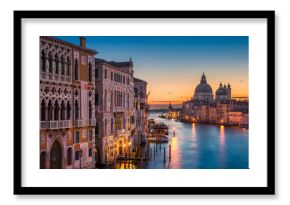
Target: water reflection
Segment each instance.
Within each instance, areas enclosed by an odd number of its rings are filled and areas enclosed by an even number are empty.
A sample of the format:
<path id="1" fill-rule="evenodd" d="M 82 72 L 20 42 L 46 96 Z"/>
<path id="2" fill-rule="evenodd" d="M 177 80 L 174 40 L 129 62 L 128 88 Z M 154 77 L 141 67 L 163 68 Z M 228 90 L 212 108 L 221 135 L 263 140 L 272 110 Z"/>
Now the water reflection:
<path id="1" fill-rule="evenodd" d="M 222 124 L 220 127 L 220 164 L 223 164 L 221 165 L 225 164 L 225 130 L 224 130 L 225 128 Z"/>
<path id="2" fill-rule="evenodd" d="M 150 147 L 153 152 L 151 160 L 145 164 L 145 168 L 156 169 L 170 168 L 177 169 L 181 168 L 184 169 L 232 169 L 243 169 L 248 168 L 248 130 L 244 130 L 239 128 L 221 126 L 211 125 L 206 125 L 195 123 L 184 123 L 173 120 L 159 119 L 157 113 L 150 112 L 149 118 L 154 118 L 156 121 L 163 122 L 169 126 L 169 142 L 166 144 L 161 144 L 151 143 Z M 171 160 L 169 160 L 169 145 L 171 145 Z M 166 152 L 166 158 L 164 163 L 164 147 Z M 175 130 L 175 137 L 174 134 L 174 128 Z"/>
<path id="3" fill-rule="evenodd" d="M 178 136 L 175 135 L 175 136 L 171 138 L 171 158 L 169 162 L 169 168 L 178 168 L 182 167 L 180 165 L 180 153 L 178 141 Z"/>

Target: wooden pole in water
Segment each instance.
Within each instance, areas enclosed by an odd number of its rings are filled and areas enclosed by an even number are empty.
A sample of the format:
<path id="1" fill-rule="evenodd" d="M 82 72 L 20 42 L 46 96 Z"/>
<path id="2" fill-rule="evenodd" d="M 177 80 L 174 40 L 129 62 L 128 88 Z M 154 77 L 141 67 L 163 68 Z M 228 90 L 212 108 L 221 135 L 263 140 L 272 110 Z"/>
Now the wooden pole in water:
<path id="1" fill-rule="evenodd" d="M 169 160 L 171 160 L 171 145 L 169 145 Z"/>
<path id="2" fill-rule="evenodd" d="M 165 147 L 164 148 L 164 163 L 166 160 Z"/>

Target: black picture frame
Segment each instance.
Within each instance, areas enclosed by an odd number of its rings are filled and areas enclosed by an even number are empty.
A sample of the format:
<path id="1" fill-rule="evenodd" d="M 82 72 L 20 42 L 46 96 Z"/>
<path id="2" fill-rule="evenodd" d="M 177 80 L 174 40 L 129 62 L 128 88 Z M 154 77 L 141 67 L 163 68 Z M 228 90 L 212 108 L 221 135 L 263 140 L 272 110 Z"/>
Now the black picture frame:
<path id="1" fill-rule="evenodd" d="M 218 194 L 237 195 L 245 194 L 250 195 L 258 194 L 261 195 L 271 195 L 275 194 L 275 85 L 275 11 L 14 11 L 14 194 L 19 195 L 46 195 L 50 194 L 59 195 L 77 195 L 81 194 L 92 195 L 121 195 L 125 194 L 134 195 L 189 195 L 196 194 L 200 195 L 209 194 L 220 195 Z M 21 77 L 23 72 L 21 66 L 22 57 L 21 50 L 21 33 L 22 19 L 29 19 L 31 18 L 45 19 L 48 18 L 77 18 L 81 19 L 88 18 L 135 18 L 139 19 L 154 18 L 217 18 L 225 19 L 227 18 L 238 19 L 266 19 L 267 23 L 267 81 L 272 83 L 267 88 L 267 187 L 22 187 L 22 163 L 21 156 L 22 150 L 21 146 L 22 140 L 21 104 L 22 94 Z"/>

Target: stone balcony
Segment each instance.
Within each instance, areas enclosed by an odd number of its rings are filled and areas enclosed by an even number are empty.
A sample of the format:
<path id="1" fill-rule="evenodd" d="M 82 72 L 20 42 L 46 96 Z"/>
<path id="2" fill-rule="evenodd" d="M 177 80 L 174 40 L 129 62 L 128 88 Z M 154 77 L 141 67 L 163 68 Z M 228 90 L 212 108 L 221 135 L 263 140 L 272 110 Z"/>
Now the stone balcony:
<path id="1" fill-rule="evenodd" d="M 55 129 L 70 128 L 72 127 L 72 121 L 70 120 L 62 120 L 58 121 L 41 121 L 40 125 L 41 127 L 41 129 Z"/>
<path id="2" fill-rule="evenodd" d="M 116 136 L 114 137 L 120 136 L 118 135 L 125 134 L 126 133 L 126 129 L 118 129 L 120 130 L 116 130 L 114 135 Z"/>
<path id="3" fill-rule="evenodd" d="M 41 80 L 54 81 L 59 81 L 69 83 L 71 82 L 71 76 L 57 75 L 59 74 L 51 73 L 41 72 Z"/>
<path id="4" fill-rule="evenodd" d="M 90 119 L 89 121 L 89 125 L 92 126 L 96 126 L 96 119 Z"/>
<path id="5" fill-rule="evenodd" d="M 88 125 L 88 121 L 86 120 L 75 120 L 74 122 L 74 126 L 77 127 L 89 126 Z"/>

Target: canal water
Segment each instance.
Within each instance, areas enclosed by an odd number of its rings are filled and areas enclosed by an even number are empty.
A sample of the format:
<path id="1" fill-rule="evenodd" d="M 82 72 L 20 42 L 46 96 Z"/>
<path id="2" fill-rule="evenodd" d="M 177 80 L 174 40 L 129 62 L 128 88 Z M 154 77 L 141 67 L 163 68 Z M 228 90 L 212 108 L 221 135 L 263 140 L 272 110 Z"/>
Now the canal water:
<path id="1" fill-rule="evenodd" d="M 248 130 L 242 128 L 211 125 L 183 122 L 176 121 L 172 119 L 162 119 L 157 116 L 161 113 L 150 111 L 149 114 L 149 119 L 153 118 L 157 122 L 163 122 L 169 126 L 169 142 L 161 144 L 150 143 L 150 160 L 144 164 L 144 168 L 151 169 L 168 169 L 166 168 L 175 169 L 248 169 Z M 171 158 L 169 161 L 169 145 L 171 145 Z M 175 129 L 175 136 L 173 136 L 173 129 Z M 164 147 L 165 149 L 165 163 L 164 160 Z"/>

